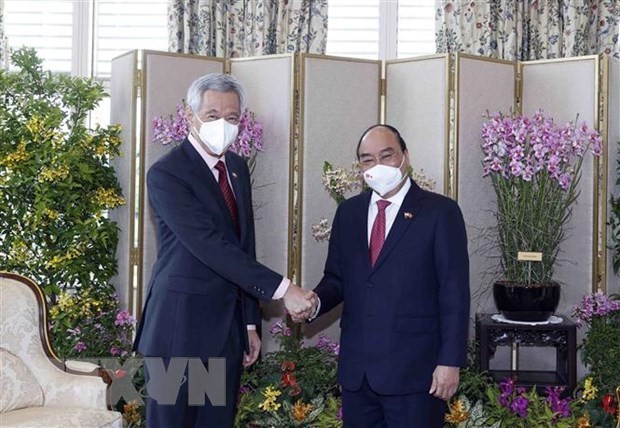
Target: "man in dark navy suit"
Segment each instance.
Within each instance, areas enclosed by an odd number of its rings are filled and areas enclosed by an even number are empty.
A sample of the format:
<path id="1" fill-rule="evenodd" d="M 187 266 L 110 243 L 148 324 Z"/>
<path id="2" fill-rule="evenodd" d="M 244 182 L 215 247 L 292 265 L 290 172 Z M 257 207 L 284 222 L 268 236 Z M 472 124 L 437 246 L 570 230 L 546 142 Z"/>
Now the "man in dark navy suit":
<path id="1" fill-rule="evenodd" d="M 237 136 L 240 117 L 245 107 L 245 95 L 241 85 L 232 75 L 210 74 L 194 81 L 188 90 L 187 99 L 190 134 L 184 142 L 153 165 L 147 175 L 148 196 L 156 225 L 158 244 L 158 256 L 153 270 L 143 313 L 136 337 L 135 348 L 145 357 L 147 382 L 147 422 L 149 427 L 232 427 L 242 365 L 249 366 L 257 359 L 261 344 L 255 327 L 261 322 L 258 300 L 282 299 L 287 311 L 302 317 L 315 305 L 313 292 L 302 290 L 287 279 L 256 261 L 250 178 L 246 162 L 228 149 Z M 205 365 L 204 370 L 209 371 L 209 359 L 223 358 L 225 362 L 225 406 L 207 400 L 205 405 L 192 405 L 205 398 L 205 394 L 195 398 L 191 367 L 181 374 L 182 384 L 174 384 L 175 376 L 167 377 L 161 367 L 173 373 L 177 363 L 191 359 Z M 169 403 L 170 388 L 179 391 Z"/>
<path id="2" fill-rule="evenodd" d="M 459 382 L 459 367 L 465 366 L 469 319 L 469 268 L 465 226 L 459 206 L 451 199 L 422 189 L 408 177 L 409 159 L 405 142 L 395 128 L 385 125 L 376 125 L 364 132 L 358 145 L 357 153 L 366 183 L 372 189 L 340 203 L 334 218 L 324 276 L 315 290 L 320 300 L 313 316 L 320 316 L 343 302 L 338 378 L 343 390 L 343 414 L 345 427 L 398 427 L 441 428 L 447 400 L 454 394 Z"/>

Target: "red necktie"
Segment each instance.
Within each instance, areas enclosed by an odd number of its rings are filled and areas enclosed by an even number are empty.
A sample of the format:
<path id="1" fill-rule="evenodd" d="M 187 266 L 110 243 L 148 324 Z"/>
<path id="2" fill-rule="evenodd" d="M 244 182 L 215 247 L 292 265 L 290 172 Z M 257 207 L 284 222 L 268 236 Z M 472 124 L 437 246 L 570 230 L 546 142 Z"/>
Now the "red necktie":
<path id="1" fill-rule="evenodd" d="M 385 241 L 385 232 L 386 224 L 385 209 L 389 206 L 391 202 L 384 200 L 377 200 L 378 212 L 373 225 L 370 240 L 370 254 L 371 266 L 374 266 L 378 258 Z"/>
<path id="2" fill-rule="evenodd" d="M 225 165 L 223 161 L 218 161 L 214 168 L 218 171 L 218 184 L 223 195 L 234 223 L 236 232 L 239 237 L 240 234 L 240 227 L 236 202 L 231 188 L 229 184 Z"/>

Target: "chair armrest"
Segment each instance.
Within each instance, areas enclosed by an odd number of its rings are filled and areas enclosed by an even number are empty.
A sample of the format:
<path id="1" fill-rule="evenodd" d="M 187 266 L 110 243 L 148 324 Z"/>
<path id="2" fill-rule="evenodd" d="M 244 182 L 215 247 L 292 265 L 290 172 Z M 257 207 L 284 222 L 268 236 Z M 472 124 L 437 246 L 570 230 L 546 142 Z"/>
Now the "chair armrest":
<path id="1" fill-rule="evenodd" d="M 97 365 L 89 362 L 76 360 L 65 360 L 65 367 L 68 369 L 67 372 L 76 374 L 80 374 L 99 375 L 99 371 L 100 367 Z"/>
<path id="2" fill-rule="evenodd" d="M 82 408 L 107 409 L 107 404 L 106 396 L 108 387 L 98 372 L 93 374 L 89 373 L 70 372 L 64 372 L 60 369 L 56 369 L 51 372 L 48 372 L 45 381 L 41 383 L 44 394 L 44 406 L 55 407 L 66 407 L 68 406 Z"/>

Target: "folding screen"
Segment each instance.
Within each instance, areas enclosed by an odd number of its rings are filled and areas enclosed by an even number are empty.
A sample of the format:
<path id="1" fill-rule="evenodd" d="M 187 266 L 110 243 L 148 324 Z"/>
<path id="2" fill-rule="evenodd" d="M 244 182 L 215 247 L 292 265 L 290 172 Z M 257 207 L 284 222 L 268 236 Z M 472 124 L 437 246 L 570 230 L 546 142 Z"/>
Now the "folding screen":
<path id="1" fill-rule="evenodd" d="M 325 189 L 322 180 L 323 165 L 326 161 L 337 167 L 350 168 L 356 159 L 355 153 L 358 140 L 364 130 L 371 125 L 379 122 L 381 63 L 377 61 L 359 60 L 309 55 L 302 55 L 301 60 L 300 111 L 299 166 L 297 212 L 298 225 L 297 234 L 298 251 L 296 261 L 296 280 L 305 288 L 313 289 L 322 277 L 327 251 L 327 242 L 317 242 L 312 235 L 312 226 L 325 219 L 331 224 L 337 205 Z M 311 336 L 329 326 L 326 333 L 337 339 L 339 334 L 337 329 L 333 324 L 339 314 L 334 312 L 312 324 L 307 332 Z"/>
<path id="2" fill-rule="evenodd" d="M 331 223 L 336 206 L 322 183 L 323 163 L 349 169 L 355 160 L 355 148 L 363 129 L 382 120 L 397 127 L 407 141 L 414 170 L 437 182 L 435 190 L 457 199 L 464 213 L 469 239 L 472 290 L 475 294 L 471 312 L 494 309 L 490 299 L 478 303 L 477 288 L 491 285 L 498 262 L 488 232 L 495 220 L 493 216 L 494 196 L 489 179 L 482 178 L 480 132 L 484 112 L 521 110 L 527 114 L 540 107 L 560 121 L 574 119 L 575 115 L 604 130 L 609 146 L 604 168 L 589 160 L 584 166 L 579 204 L 575 207 L 570 240 L 563 245 L 565 262 L 558 270 L 558 277 L 567 284 L 559 312 L 564 314 L 586 293 L 597 286 L 619 291 L 618 277 L 612 276 L 610 255 L 604 255 L 605 218 L 609 193 L 614 189 L 616 144 L 620 137 L 619 63 L 594 57 L 524 63 L 508 62 L 467 55 L 440 55 L 385 62 L 385 81 L 381 75 L 382 62 L 303 54 L 229 60 L 147 51 L 139 56 L 134 51 L 113 60 L 112 91 L 112 122 L 123 124 L 123 157 L 115 162 L 128 206 L 112 213 L 121 228 L 117 287 L 124 302 L 135 303 L 138 315 L 157 248 L 144 185 L 144 171 L 168 149 L 152 143 L 152 118 L 173 113 L 192 79 L 210 72 L 230 72 L 244 82 L 251 107 L 265 127 L 265 153 L 258 155 L 254 179 L 254 199 L 256 203 L 257 252 L 259 260 L 279 272 L 291 276 L 306 288 L 313 288 L 321 278 L 327 250 L 327 241 L 316 241 L 311 229 L 322 220 Z M 328 325 L 332 336 L 337 336 L 336 313 L 310 327 L 310 336 Z M 269 324 L 283 313 L 280 305 L 264 305 Z M 134 200 L 139 214 L 139 232 L 134 243 L 134 220 L 131 215 Z M 136 297 L 125 292 L 127 283 L 134 284 L 133 269 L 137 271 Z"/>
<path id="3" fill-rule="evenodd" d="M 122 305 L 126 307 L 133 308 L 135 300 L 134 275 L 135 256 L 134 247 L 134 214 L 136 173 L 135 162 L 136 134 L 136 90 L 138 86 L 137 81 L 137 51 L 131 51 L 115 59 L 112 64 L 111 96 L 111 122 L 121 125 L 121 156 L 112 161 L 126 201 L 126 205 L 110 211 L 110 218 L 118 223 L 120 230 L 116 256 L 118 263 L 118 273 L 113 281 Z"/>
<path id="4" fill-rule="evenodd" d="M 608 137 L 607 153 L 608 157 L 607 168 L 607 179 L 603 188 L 604 199 L 607 203 L 607 208 L 606 213 L 608 218 L 611 212 L 610 195 L 613 194 L 616 198 L 620 198 L 620 184 L 616 184 L 620 178 L 618 174 L 618 167 L 620 159 L 620 63 L 616 58 L 609 57 L 608 71 L 604 93 L 608 95 L 604 101 L 607 112 L 605 126 Z M 613 255 L 612 251 L 607 251 L 606 268 L 607 266 L 607 289 L 608 293 L 620 293 L 620 276 L 615 275 L 613 271 Z M 606 242 L 611 244 L 611 228 L 608 228 Z"/>
<path id="5" fill-rule="evenodd" d="M 236 59 L 230 61 L 230 72 L 244 84 L 251 110 L 264 126 L 264 150 L 256 157 L 256 165 L 252 175 L 253 184 L 252 188 L 255 220 L 257 260 L 276 271 L 291 278 L 293 271 L 292 261 L 293 207 L 293 187 L 294 157 L 293 99 L 294 87 L 294 56 L 289 54 L 247 59 Z M 266 331 L 284 316 L 284 309 L 279 302 L 262 303 L 264 321 L 262 330 Z M 278 344 L 267 335 L 263 336 L 264 352 L 277 348 Z"/>
<path id="6" fill-rule="evenodd" d="M 580 122 L 585 121 L 590 128 L 598 126 L 599 113 L 598 108 L 599 56 L 589 56 L 576 58 L 527 62 L 521 63 L 522 89 L 522 113 L 530 115 L 540 108 L 557 122 L 562 123 L 578 118 Z M 558 312 L 570 314 L 573 305 L 579 302 L 583 295 L 590 292 L 598 280 L 597 263 L 599 251 L 599 226 L 602 226 L 598 217 L 598 173 L 597 164 L 591 155 L 585 155 L 582 167 L 582 174 L 579 188 L 580 194 L 574 206 L 572 218 L 567 226 L 567 238 L 561 245 L 554 275 L 563 285 L 561 299 Z"/>
<path id="7" fill-rule="evenodd" d="M 456 57 L 455 113 L 455 129 L 456 133 L 455 146 L 455 183 L 453 195 L 460 205 L 466 222 L 470 260 L 470 287 L 473 295 L 471 307 L 472 314 L 483 311 L 489 306 L 493 306 L 488 293 L 483 292 L 492 280 L 499 260 L 499 254 L 494 246 L 488 228 L 496 222 L 492 212 L 495 201 L 494 193 L 490 181 L 483 178 L 481 142 L 481 128 L 486 112 L 509 112 L 514 109 L 516 70 L 516 63 L 460 54 Z"/>
<path id="8" fill-rule="evenodd" d="M 385 122 L 397 128 L 407 143 L 411 165 L 416 173 L 423 173 L 426 178 L 435 182 L 434 191 L 448 195 L 450 188 L 449 164 L 450 94 L 450 56 L 446 54 L 401 60 L 387 61 L 385 71 L 386 88 L 385 93 Z"/>

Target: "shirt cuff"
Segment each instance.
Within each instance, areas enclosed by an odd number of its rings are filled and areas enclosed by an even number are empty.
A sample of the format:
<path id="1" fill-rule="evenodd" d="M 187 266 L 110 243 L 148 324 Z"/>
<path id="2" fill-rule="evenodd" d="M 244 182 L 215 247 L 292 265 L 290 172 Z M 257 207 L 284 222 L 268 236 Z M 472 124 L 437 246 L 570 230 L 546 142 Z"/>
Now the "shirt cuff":
<path id="1" fill-rule="evenodd" d="M 247 326 L 247 330 L 250 331 L 254 330 L 255 332 L 256 328 L 257 330 L 256 325 L 252 324 L 248 324 Z"/>
<path id="2" fill-rule="evenodd" d="M 291 283 L 291 282 L 288 278 L 284 277 L 272 297 L 273 300 L 278 300 L 282 298 L 285 294 L 287 290 Z"/>
<path id="3" fill-rule="evenodd" d="M 310 322 L 314 320 L 318 315 L 320 311 L 321 305 L 321 301 L 319 297 L 317 295 L 316 300 L 317 298 L 317 303 L 316 308 L 314 312 L 311 317 L 309 317 L 307 321 Z"/>

